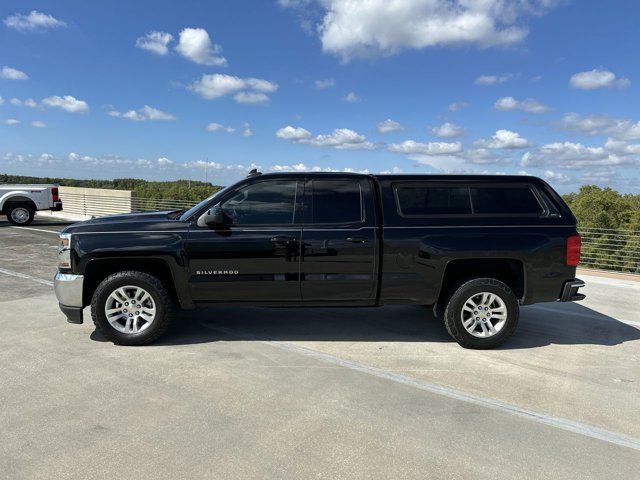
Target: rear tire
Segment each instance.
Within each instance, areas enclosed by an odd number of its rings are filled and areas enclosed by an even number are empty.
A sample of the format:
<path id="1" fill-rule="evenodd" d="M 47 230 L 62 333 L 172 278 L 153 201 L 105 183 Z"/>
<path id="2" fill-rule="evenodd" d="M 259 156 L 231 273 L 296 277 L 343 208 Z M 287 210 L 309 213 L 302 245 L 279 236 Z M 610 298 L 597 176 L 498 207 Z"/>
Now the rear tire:
<path id="1" fill-rule="evenodd" d="M 6 209 L 6 215 L 8 220 L 12 225 L 17 226 L 27 226 L 32 223 L 35 217 L 35 209 L 31 205 L 23 203 L 16 203 L 14 204 L 10 204 Z"/>
<path id="2" fill-rule="evenodd" d="M 102 335 L 116 344 L 131 346 L 147 345 L 155 341 L 164 334 L 173 320 L 176 308 L 174 298 L 159 279 L 147 273 L 138 271 L 123 271 L 111 275 L 101 282 L 93 294 L 91 305 L 91 314 L 95 327 Z"/>
<path id="3" fill-rule="evenodd" d="M 504 283 L 498 280 L 490 278 L 479 278 L 466 281 L 454 290 L 445 303 L 444 318 L 445 327 L 450 335 L 464 348 L 477 349 L 491 349 L 505 342 L 513 333 L 516 329 L 519 317 L 519 307 L 518 302 L 512 290 Z"/>

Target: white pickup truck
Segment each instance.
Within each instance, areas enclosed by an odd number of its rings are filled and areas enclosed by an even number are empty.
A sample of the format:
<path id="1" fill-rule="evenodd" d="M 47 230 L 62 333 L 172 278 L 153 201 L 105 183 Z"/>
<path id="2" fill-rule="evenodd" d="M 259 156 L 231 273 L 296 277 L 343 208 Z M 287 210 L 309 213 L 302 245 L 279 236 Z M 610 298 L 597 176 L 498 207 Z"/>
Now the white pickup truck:
<path id="1" fill-rule="evenodd" d="M 36 211 L 43 210 L 62 211 L 62 203 L 59 197 L 58 185 L 36 185 L 0 184 L 0 214 L 6 215 L 9 222 L 14 225 L 21 226 L 29 225 L 33 221 Z"/>

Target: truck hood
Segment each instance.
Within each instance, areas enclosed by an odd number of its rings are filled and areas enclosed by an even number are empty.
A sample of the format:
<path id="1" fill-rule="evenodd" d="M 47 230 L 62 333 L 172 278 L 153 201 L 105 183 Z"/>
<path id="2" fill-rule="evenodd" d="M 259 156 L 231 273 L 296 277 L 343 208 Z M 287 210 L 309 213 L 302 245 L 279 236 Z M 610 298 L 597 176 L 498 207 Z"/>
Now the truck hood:
<path id="1" fill-rule="evenodd" d="M 149 231 L 175 230 L 179 226 L 185 227 L 185 222 L 178 221 L 178 216 L 170 215 L 173 211 L 160 211 L 156 212 L 151 212 L 113 215 L 93 219 L 73 224 L 65 228 L 62 232 L 68 234 L 79 233 L 102 232 L 118 232 L 125 231 L 129 232 L 138 231 L 142 232 Z"/>

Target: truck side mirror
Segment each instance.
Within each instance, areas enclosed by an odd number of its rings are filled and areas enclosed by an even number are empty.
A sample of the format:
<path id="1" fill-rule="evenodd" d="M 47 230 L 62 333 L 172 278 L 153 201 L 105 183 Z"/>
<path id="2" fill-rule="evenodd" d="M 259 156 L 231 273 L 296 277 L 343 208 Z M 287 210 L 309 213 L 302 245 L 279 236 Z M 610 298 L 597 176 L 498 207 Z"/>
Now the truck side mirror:
<path id="1" fill-rule="evenodd" d="M 204 226 L 213 227 L 220 226 L 224 224 L 224 215 L 221 208 L 219 204 L 209 209 L 208 211 L 199 218 L 197 224 L 202 227 Z"/>

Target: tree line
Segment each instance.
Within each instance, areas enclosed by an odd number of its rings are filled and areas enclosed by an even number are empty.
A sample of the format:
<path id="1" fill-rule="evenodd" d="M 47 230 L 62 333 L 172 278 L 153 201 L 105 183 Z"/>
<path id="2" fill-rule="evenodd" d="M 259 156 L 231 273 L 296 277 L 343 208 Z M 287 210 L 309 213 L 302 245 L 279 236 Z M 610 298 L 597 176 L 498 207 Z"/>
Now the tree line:
<path id="1" fill-rule="evenodd" d="M 171 200 L 196 203 L 224 187 L 199 181 L 187 180 L 163 181 L 150 181 L 132 178 L 125 178 L 110 180 L 85 180 L 50 177 L 35 177 L 0 174 L 0 183 L 10 183 L 23 184 L 27 183 L 50 184 L 58 184 L 64 186 L 122 190 L 128 190 L 134 192 L 136 198 Z"/>

